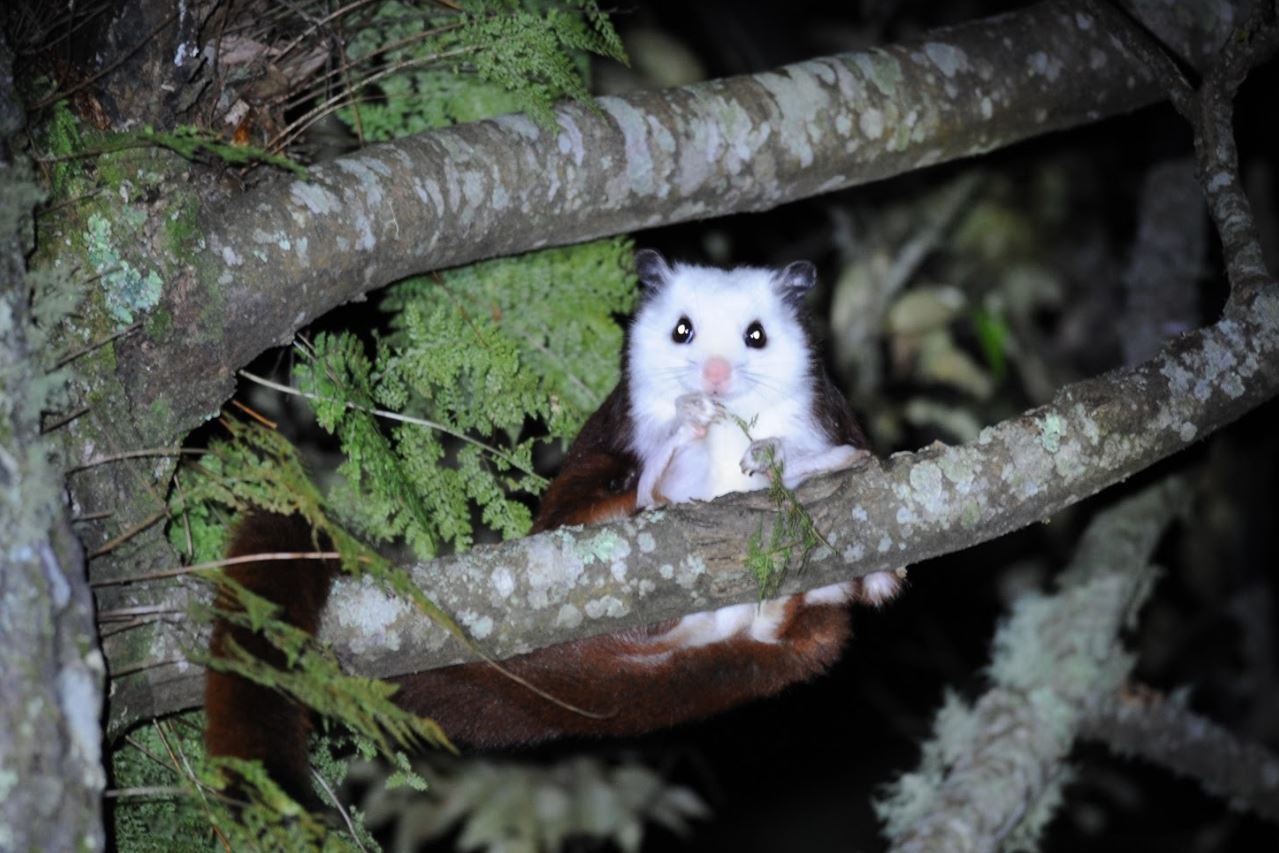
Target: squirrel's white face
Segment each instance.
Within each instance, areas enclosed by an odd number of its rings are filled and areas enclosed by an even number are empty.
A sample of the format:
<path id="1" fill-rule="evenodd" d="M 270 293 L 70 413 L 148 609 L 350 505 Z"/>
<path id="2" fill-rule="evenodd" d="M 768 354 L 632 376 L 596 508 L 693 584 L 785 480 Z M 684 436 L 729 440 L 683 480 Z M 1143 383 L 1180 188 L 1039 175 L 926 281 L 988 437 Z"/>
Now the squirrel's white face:
<path id="1" fill-rule="evenodd" d="M 650 291 L 634 319 L 630 333 L 628 368 L 633 411 L 661 417 L 684 394 L 702 392 L 718 400 L 731 412 L 747 419 L 776 406 L 796 403 L 807 408 L 812 382 L 812 357 L 807 337 L 797 315 L 799 302 L 813 283 L 813 266 L 802 262 L 780 270 L 741 267 L 729 270 L 682 264 L 670 266 L 653 251 L 639 255 L 641 279 Z"/>

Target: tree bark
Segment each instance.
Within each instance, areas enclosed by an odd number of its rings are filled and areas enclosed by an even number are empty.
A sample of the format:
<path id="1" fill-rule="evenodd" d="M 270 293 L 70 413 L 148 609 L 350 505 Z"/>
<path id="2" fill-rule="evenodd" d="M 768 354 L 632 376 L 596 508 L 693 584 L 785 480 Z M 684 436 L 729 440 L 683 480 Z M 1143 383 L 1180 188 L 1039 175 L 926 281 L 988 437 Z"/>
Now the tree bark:
<path id="1" fill-rule="evenodd" d="M 1062 779 L 1061 762 L 1072 745 L 1079 721 L 1097 693 L 1114 693 L 1134 662 L 1122 649 L 1118 636 L 1148 595 L 1157 571 L 1148 561 L 1165 528 L 1186 504 L 1190 489 L 1179 479 L 1169 479 L 1150 487 L 1098 515 L 1088 527 L 1055 596 L 1024 596 L 995 638 L 990 673 L 995 684 L 969 709 L 953 701 L 937 718 L 936 740 L 925 747 L 923 768 L 895 783 L 893 796 L 879 805 L 896 853 L 943 850 L 964 853 L 999 850 L 1021 829 L 1015 849 L 1033 849 L 1037 834 L 1052 812 L 1052 802 L 1040 821 L 1032 817 Z"/>
<path id="2" fill-rule="evenodd" d="M 23 110 L 15 95 L 9 46 L 0 32 L 0 540 L 0 757 L 0 850 L 99 850 L 105 847 L 99 803 L 105 783 L 101 749 L 104 666 L 98 644 L 82 552 L 68 522 L 59 476 L 40 428 L 41 409 L 55 380 L 41 367 L 29 337 L 33 313 L 25 260 L 32 243 L 32 209 L 41 196 L 25 158 L 15 155 L 9 139 L 24 126 Z"/>
<path id="3" fill-rule="evenodd" d="M 1232 809 L 1252 812 L 1274 823 L 1279 823 L 1279 756 L 1260 743 L 1242 740 L 1229 730 L 1190 709 L 1181 697 L 1166 697 L 1149 692 L 1121 690 L 1093 700 L 1080 721 L 1079 736 L 1100 741 L 1119 755 L 1144 759 L 1197 782 L 1208 792 L 1226 800 Z"/>
<path id="4" fill-rule="evenodd" d="M 917 41 L 802 62 L 773 71 L 562 107 L 553 132 L 517 115 L 461 125 L 376 146 L 311 169 L 309 180 L 275 182 L 202 211 L 202 239 L 181 279 L 167 288 L 159 309 L 171 317 L 166 336 L 136 335 L 122 349 L 122 375 L 136 405 L 150 407 L 162 400 L 178 434 L 215 410 L 233 391 L 234 372 L 264 349 L 289 342 L 298 328 L 343 303 L 411 274 L 664 224 L 771 208 L 799 199 L 994 150 L 1021 140 L 1146 106 L 1162 98 L 1152 76 L 1101 30 L 1094 15 L 1065 0 L 1051 0 L 1014 13 L 930 33 Z M 1228 7 L 1186 40 L 1210 56 L 1224 38 Z"/>

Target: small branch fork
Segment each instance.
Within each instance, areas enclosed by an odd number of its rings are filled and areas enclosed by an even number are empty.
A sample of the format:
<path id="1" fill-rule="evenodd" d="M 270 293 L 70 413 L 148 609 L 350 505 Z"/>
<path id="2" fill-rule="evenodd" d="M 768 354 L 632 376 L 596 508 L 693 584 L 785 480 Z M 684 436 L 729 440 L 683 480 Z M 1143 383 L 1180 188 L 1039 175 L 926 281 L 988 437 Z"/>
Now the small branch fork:
<path id="1" fill-rule="evenodd" d="M 1240 297 L 1248 290 L 1274 284 L 1274 278 L 1266 271 L 1254 218 L 1239 177 L 1238 153 L 1233 133 L 1233 100 L 1249 71 L 1279 53 L 1279 3 L 1269 0 L 1256 2 L 1248 19 L 1228 41 L 1217 61 L 1207 69 L 1197 86 L 1173 56 L 1150 32 L 1108 0 L 1091 0 L 1093 8 L 1110 29 L 1112 36 L 1164 86 L 1174 107 L 1192 126 L 1199 174 L 1214 224 L 1221 239 L 1232 293 Z"/>

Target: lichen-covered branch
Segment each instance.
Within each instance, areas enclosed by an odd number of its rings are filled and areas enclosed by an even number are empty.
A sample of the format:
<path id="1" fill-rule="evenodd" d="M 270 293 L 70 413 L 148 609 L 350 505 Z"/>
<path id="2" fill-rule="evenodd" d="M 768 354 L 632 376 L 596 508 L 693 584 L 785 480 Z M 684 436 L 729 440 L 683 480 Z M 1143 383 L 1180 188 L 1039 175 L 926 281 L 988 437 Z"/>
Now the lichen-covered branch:
<path id="1" fill-rule="evenodd" d="M 937 716 L 934 739 L 925 745 L 920 769 L 899 779 L 878 808 L 895 851 L 994 851 L 1018 834 L 1022 843 L 1013 846 L 1027 850 L 1053 808 L 1063 776 L 1061 762 L 1072 745 L 1080 717 L 1095 694 L 1115 691 L 1133 663 L 1117 638 L 1148 594 L 1156 573 L 1147 562 L 1164 529 L 1184 503 L 1189 491 L 1180 480 L 1159 483 L 1099 514 L 1089 526 L 1055 596 L 1029 595 L 1015 605 L 1010 621 L 996 633 L 990 674 L 995 685 L 970 708 L 953 697 Z"/>
<path id="2" fill-rule="evenodd" d="M 1080 720 L 1079 736 L 1099 740 L 1120 755 L 1141 758 L 1196 781 L 1209 793 L 1226 799 L 1233 809 L 1250 811 L 1271 821 L 1279 822 L 1279 756 L 1259 743 L 1246 742 L 1213 721 L 1195 713 L 1177 698 L 1142 692 L 1121 691 L 1104 696 L 1092 703 Z"/>
<path id="3" fill-rule="evenodd" d="M 310 180 L 271 184 L 202 213 L 202 241 L 184 276 L 168 285 L 158 309 L 172 318 L 162 339 L 137 335 L 121 348 L 121 370 L 135 405 L 167 411 L 178 434 L 216 411 L 231 392 L 234 372 L 266 347 L 288 342 L 296 329 L 333 308 L 401 277 L 481 259 L 682 221 L 756 210 L 998 148 L 1022 139 L 1144 106 L 1161 95 L 1150 75 L 1127 62 L 1125 49 L 1102 33 L 1094 14 L 1063 0 L 1050 0 L 1030 8 L 932 33 L 911 43 L 816 59 L 768 72 L 562 107 L 555 131 L 539 127 L 520 115 L 466 124 L 381 145 L 312 169 Z M 1199 51 L 1211 55 L 1228 29 L 1229 15 L 1207 16 L 1204 30 L 1180 34 Z"/>

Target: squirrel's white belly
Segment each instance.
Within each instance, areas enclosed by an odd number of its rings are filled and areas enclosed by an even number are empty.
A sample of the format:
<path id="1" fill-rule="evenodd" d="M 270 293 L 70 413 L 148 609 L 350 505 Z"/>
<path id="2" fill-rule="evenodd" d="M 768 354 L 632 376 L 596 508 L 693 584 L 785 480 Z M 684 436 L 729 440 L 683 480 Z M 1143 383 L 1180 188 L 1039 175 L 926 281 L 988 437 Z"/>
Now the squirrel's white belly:
<path id="1" fill-rule="evenodd" d="M 729 419 L 711 425 L 705 437 L 682 447 L 676 451 L 660 484 L 661 494 L 667 502 L 678 503 L 693 500 L 709 500 L 731 492 L 748 491 L 767 487 L 768 481 L 764 475 L 745 475 L 741 468 L 741 461 L 751 441 L 738 424 Z"/>
<path id="2" fill-rule="evenodd" d="M 706 469 L 706 500 L 733 492 L 749 491 L 764 488 L 769 484 L 766 476 L 744 474 L 740 463 L 750 443 L 750 439 L 737 423 L 727 419 L 712 425 L 704 441 L 707 449 Z"/>

